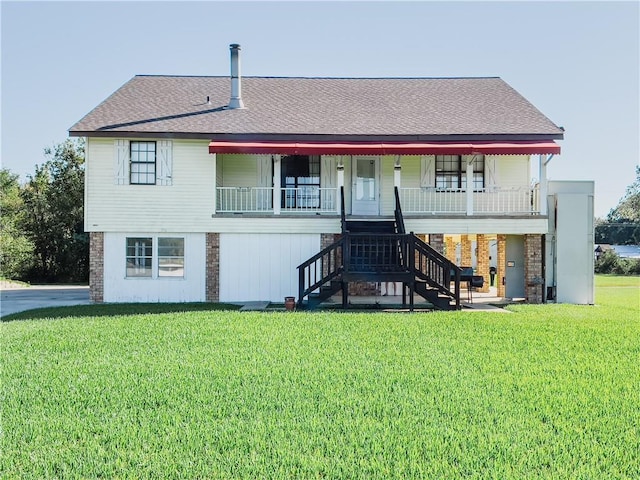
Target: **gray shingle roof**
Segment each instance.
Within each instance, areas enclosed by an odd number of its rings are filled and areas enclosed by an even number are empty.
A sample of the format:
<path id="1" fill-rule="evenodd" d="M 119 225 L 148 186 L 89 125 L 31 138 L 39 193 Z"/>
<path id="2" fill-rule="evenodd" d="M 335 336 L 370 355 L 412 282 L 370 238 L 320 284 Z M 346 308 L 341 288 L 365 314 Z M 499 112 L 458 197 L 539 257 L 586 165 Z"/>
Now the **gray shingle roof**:
<path id="1" fill-rule="evenodd" d="M 230 79 L 226 77 L 154 76 L 135 76 L 71 128 L 70 135 L 174 135 L 197 138 L 236 135 L 270 138 L 292 136 L 412 137 L 422 139 L 453 136 L 471 137 L 500 136 L 519 138 L 562 138 L 562 131 L 523 97 L 500 78 L 298 78 L 242 77 L 242 95 L 246 110 L 224 110 L 230 98 Z"/>

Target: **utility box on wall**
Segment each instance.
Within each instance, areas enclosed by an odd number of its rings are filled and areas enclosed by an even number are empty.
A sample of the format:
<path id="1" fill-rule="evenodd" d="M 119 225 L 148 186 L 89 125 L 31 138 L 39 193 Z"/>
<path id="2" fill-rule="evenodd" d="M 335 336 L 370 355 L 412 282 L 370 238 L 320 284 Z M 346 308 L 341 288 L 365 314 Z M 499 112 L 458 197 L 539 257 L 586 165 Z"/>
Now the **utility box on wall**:
<path id="1" fill-rule="evenodd" d="M 549 199 L 549 232 L 546 238 L 546 284 L 558 303 L 594 304 L 594 181 L 550 181 L 548 189 Z"/>

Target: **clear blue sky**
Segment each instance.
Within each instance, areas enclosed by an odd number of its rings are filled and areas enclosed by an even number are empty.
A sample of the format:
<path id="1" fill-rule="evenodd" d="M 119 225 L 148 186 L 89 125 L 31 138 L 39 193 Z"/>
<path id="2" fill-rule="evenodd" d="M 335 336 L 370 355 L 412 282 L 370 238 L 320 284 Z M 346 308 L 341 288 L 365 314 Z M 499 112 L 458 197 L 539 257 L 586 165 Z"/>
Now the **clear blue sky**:
<path id="1" fill-rule="evenodd" d="M 553 158 L 547 175 L 552 179 L 596 180 L 596 215 L 602 216 L 615 206 L 633 180 L 640 155 L 639 95 L 640 75 L 640 15 L 639 2 L 283 2 L 1 2 L 2 31 L 2 149 L 2 166 L 20 174 L 23 179 L 45 160 L 43 149 L 67 139 L 67 129 L 135 74 L 224 75 L 229 74 L 229 43 L 241 43 L 244 75 L 384 77 L 421 76 L 500 76 L 566 131 L 561 155 Z"/>

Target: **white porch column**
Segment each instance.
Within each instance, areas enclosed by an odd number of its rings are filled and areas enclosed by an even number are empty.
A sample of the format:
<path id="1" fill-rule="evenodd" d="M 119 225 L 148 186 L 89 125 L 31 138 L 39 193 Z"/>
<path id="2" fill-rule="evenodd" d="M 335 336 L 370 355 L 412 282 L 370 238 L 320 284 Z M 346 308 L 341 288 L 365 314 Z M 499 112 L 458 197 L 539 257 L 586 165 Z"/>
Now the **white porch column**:
<path id="1" fill-rule="evenodd" d="M 214 173 L 213 182 L 214 187 L 213 190 L 213 197 L 212 201 L 213 207 L 213 214 L 215 215 L 217 211 L 217 193 L 218 195 L 217 187 L 218 189 L 217 180 L 217 155 L 218 154 L 214 153 L 210 155 L 212 155 L 213 169 Z"/>
<path id="2" fill-rule="evenodd" d="M 540 154 L 539 157 L 539 211 L 540 215 L 547 215 L 548 211 L 547 204 L 548 187 L 547 174 L 547 154 Z"/>
<path id="3" fill-rule="evenodd" d="M 473 165 L 475 157 L 474 155 L 467 159 L 466 166 L 466 212 L 469 216 L 473 215 Z"/>
<path id="4" fill-rule="evenodd" d="M 396 187 L 400 190 L 401 184 L 401 170 L 400 155 L 397 155 L 395 160 L 394 167 L 394 187 Z"/>
<path id="5" fill-rule="evenodd" d="M 281 211 L 281 160 L 280 155 L 275 155 L 273 158 L 273 197 L 272 201 L 273 205 L 273 211 L 274 215 L 280 215 Z"/>
<path id="6" fill-rule="evenodd" d="M 336 202 L 336 212 L 341 215 L 341 188 L 344 187 L 344 167 L 343 158 L 340 156 L 337 161 L 336 167 L 337 171 L 337 184 L 336 189 L 337 187 L 336 197 L 337 201 Z"/>

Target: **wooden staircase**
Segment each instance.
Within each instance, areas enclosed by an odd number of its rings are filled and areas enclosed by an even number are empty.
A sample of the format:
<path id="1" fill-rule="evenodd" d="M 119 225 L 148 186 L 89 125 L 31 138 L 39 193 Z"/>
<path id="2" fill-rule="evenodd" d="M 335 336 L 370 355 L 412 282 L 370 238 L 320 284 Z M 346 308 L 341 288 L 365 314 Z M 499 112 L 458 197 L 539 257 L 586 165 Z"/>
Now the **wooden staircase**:
<path id="1" fill-rule="evenodd" d="M 414 308 L 414 294 L 418 294 L 430 303 L 434 308 L 447 310 L 460 309 L 460 269 L 438 252 L 412 233 L 406 234 L 397 188 L 395 192 L 396 199 L 395 220 L 374 219 L 370 220 L 345 220 L 344 190 L 341 191 L 342 221 L 342 235 L 338 240 L 298 266 L 299 285 L 298 308 L 313 308 L 338 292 L 342 292 L 342 307 L 348 308 L 348 286 L 350 282 L 362 281 L 377 282 L 402 282 L 403 306 L 407 306 L 407 292 L 409 296 L 409 308 Z"/>

